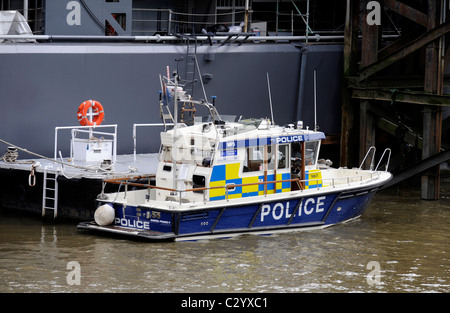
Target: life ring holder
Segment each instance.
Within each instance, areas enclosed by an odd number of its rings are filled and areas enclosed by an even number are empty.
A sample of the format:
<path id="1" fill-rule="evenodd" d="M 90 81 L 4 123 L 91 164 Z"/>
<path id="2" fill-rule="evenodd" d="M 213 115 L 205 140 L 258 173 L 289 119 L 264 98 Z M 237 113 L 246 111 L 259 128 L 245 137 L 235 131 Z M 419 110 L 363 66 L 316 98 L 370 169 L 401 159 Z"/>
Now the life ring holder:
<path id="1" fill-rule="evenodd" d="M 104 116 L 104 112 L 103 107 L 99 101 L 93 100 L 87 100 L 80 104 L 77 112 L 77 116 L 79 123 L 83 126 L 97 126 L 101 124 L 103 120 Z M 92 108 L 92 112 L 88 112 L 90 108 Z"/>

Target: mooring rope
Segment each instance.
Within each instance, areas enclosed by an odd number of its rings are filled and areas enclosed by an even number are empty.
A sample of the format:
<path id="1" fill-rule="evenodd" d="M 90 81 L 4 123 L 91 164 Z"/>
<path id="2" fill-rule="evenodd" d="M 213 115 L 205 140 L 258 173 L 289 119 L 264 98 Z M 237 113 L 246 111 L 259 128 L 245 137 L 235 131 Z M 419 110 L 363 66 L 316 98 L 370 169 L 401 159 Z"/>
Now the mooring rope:
<path id="1" fill-rule="evenodd" d="M 92 168 L 76 165 L 61 161 L 53 159 L 29 150 L 18 146 L 6 141 L 2 139 L 0 139 L 0 143 L 1 142 L 9 146 L 9 147 L 13 147 L 24 152 L 49 161 L 52 162 L 57 163 L 62 165 L 74 167 L 79 169 L 92 170 Z"/>
<path id="2" fill-rule="evenodd" d="M 4 155 L 2 157 L 3 161 L 7 163 L 15 163 L 17 159 L 19 154 L 18 153 L 16 148 L 14 147 L 8 147 L 8 149 Z"/>

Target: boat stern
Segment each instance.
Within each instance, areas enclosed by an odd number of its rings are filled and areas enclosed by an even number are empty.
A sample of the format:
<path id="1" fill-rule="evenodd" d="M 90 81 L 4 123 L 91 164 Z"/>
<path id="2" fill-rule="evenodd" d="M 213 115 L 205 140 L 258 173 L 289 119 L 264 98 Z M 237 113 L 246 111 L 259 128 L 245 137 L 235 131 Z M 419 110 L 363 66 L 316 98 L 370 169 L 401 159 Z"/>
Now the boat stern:
<path id="1" fill-rule="evenodd" d="M 99 205 L 94 214 L 94 221 L 84 222 L 78 224 L 77 229 L 113 234 L 129 236 L 153 240 L 168 240 L 175 238 L 174 225 L 174 217 L 172 213 L 161 210 L 117 203 L 111 203 L 110 202 Z"/>

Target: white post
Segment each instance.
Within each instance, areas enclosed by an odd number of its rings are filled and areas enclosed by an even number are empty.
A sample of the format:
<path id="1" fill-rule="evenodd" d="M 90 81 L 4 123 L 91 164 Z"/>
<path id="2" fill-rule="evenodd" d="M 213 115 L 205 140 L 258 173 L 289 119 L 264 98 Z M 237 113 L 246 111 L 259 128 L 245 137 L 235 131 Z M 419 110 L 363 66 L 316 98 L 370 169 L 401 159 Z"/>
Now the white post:
<path id="1" fill-rule="evenodd" d="M 113 150 L 113 155 L 114 153 L 113 159 L 113 163 L 115 164 L 117 160 L 117 125 L 114 125 L 114 133 Z"/>
<path id="2" fill-rule="evenodd" d="M 133 156 L 134 162 L 136 162 L 136 151 L 137 147 L 136 144 L 137 146 L 136 137 L 136 124 L 133 124 L 133 141 L 134 145 Z"/>
<path id="3" fill-rule="evenodd" d="M 168 17 L 168 28 L 167 26 L 168 31 L 167 32 L 169 36 L 171 34 L 171 30 L 172 16 L 172 10 L 169 9 L 168 12 L 169 16 Z"/>
<path id="4" fill-rule="evenodd" d="M 308 0 L 307 3 L 306 21 L 306 35 L 305 33 L 306 39 L 306 43 L 308 43 L 309 29 L 309 7 L 310 1 Z"/>
<path id="5" fill-rule="evenodd" d="M 176 158 L 177 158 L 178 151 L 177 153 L 175 149 L 175 147 L 177 139 L 177 130 L 178 110 L 178 103 L 177 99 L 178 95 L 178 72 L 175 76 L 175 81 L 174 102 L 174 136 L 172 150 L 172 156 Z M 177 160 L 173 158 L 172 157 L 173 169 L 173 189 L 177 190 Z"/>
<path id="6" fill-rule="evenodd" d="M 248 25 L 249 9 L 249 0 L 246 0 L 245 3 L 245 21 L 244 32 L 247 32 L 248 30 Z"/>
<path id="7" fill-rule="evenodd" d="M 26 21 L 28 22 L 28 0 L 24 0 L 23 5 L 24 8 L 23 11 L 24 14 L 23 14 Z"/>
<path id="8" fill-rule="evenodd" d="M 316 109 L 317 111 L 316 105 L 317 107 L 317 98 L 316 75 L 316 70 L 314 70 L 314 130 L 317 131 L 317 113 Z"/>
<path id="9" fill-rule="evenodd" d="M 134 161 L 136 161 L 137 149 L 137 127 L 148 126 L 156 126 L 161 127 L 166 125 L 167 126 L 172 126 L 175 124 L 171 123 L 165 123 L 167 124 L 161 123 L 146 123 L 144 124 L 133 124 L 133 136 L 134 148 L 133 153 L 134 157 Z"/>
<path id="10" fill-rule="evenodd" d="M 265 73 L 267 74 L 267 80 L 269 96 L 270 108 L 271 113 L 272 125 L 275 125 L 274 120 L 273 110 L 272 103 L 271 93 L 269 77 L 269 73 Z"/>
<path id="11" fill-rule="evenodd" d="M 92 100 L 89 100 L 91 105 L 90 106 L 88 109 L 87 114 L 89 120 L 92 124 L 93 118 L 93 112 L 92 108 L 93 102 Z M 89 134 L 89 138 L 90 140 L 93 136 L 93 128 L 91 128 L 93 127 L 89 128 L 90 132 Z"/>

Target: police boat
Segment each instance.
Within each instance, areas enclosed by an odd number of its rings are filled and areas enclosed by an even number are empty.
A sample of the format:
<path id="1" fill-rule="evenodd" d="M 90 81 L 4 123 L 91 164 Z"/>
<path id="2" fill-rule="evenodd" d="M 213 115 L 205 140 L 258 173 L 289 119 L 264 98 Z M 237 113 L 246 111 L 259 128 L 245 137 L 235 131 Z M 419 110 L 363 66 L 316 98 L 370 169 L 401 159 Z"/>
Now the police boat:
<path id="1" fill-rule="evenodd" d="M 386 149 L 376 167 L 372 165 L 370 170 L 360 168 L 332 168 L 329 161 L 319 160 L 319 150 L 325 133 L 303 127 L 301 122 L 284 126 L 274 125 L 270 119 L 243 119 L 228 121 L 220 116 L 214 103 L 196 100 L 195 104 L 205 106 L 209 113 L 209 120 L 188 126 L 184 123 L 177 122 L 177 101 L 194 102 L 177 83 L 163 76 L 161 86 L 160 106 L 168 106 L 164 100 L 172 96 L 175 103 L 172 129 L 161 132 L 161 147 L 156 175 L 145 177 L 137 177 L 135 182 L 129 178 L 104 180 L 104 184 L 118 184 L 117 192 L 102 193 L 97 197 L 98 204 L 93 221 L 79 223 L 77 229 L 129 236 L 154 241 L 176 241 L 228 237 L 247 233 L 258 234 L 268 234 L 314 228 L 322 228 L 352 220 L 361 216 L 374 194 L 393 177 L 388 171 L 390 150 Z M 387 162 L 384 170 L 379 170 L 380 163 L 386 156 Z M 371 154 L 373 159 L 376 150 L 372 147 L 365 156 Z"/>

